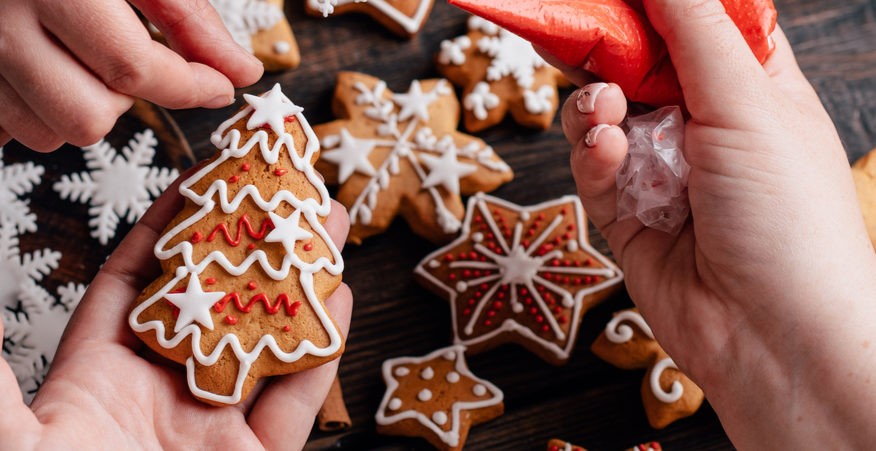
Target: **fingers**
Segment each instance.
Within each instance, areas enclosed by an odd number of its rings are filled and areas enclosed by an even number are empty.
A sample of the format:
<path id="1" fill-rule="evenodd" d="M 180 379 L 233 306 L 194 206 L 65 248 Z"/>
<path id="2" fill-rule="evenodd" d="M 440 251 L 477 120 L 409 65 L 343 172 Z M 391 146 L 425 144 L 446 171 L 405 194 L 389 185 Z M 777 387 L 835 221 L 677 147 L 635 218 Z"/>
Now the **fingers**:
<path id="1" fill-rule="evenodd" d="M 322 405 L 336 375 L 339 358 L 322 366 L 301 372 L 276 378 L 264 391 L 254 406 L 247 419 L 250 426 L 266 449 L 301 449 L 310 434 L 314 419 Z M 352 294 L 347 284 L 343 284 L 326 300 L 326 306 L 344 336 L 348 334 L 352 308 Z M 277 412 L 287 412 L 289 415 L 277 415 Z"/>
<path id="2" fill-rule="evenodd" d="M 332 199 L 332 209 L 324 225 L 326 230 L 339 251 L 343 250 L 350 227 L 350 223 L 348 214 L 346 208 L 336 200 Z"/>
<path id="3" fill-rule="evenodd" d="M 216 70 L 199 63 L 188 63 L 180 56 L 162 44 L 153 41 L 135 13 L 125 2 L 110 2 L 87 0 L 78 2 L 54 2 L 41 13 L 40 19 L 44 26 L 85 65 L 113 90 L 135 97 L 139 97 L 169 108 L 189 108 L 201 106 L 212 108 L 224 107 L 233 102 L 233 86 L 227 78 Z M 95 26 L 95 14 L 101 15 L 99 26 Z M 81 30 L 90 30 L 85 35 Z"/>
<path id="4" fill-rule="evenodd" d="M 623 93 L 619 86 L 613 83 L 609 84 L 597 82 L 585 86 L 572 93 L 564 104 L 561 117 L 564 132 L 568 141 L 574 146 L 591 128 L 599 124 L 620 124 L 626 115 L 627 103 Z"/>
<path id="5" fill-rule="evenodd" d="M 789 42 L 781 27 L 777 25 L 772 37 L 775 44 L 775 49 L 773 53 L 764 64 L 764 68 L 777 89 L 799 100 L 801 96 L 807 101 L 821 103 L 812 86 L 801 71 Z"/>
<path id="6" fill-rule="evenodd" d="M 648 17 L 656 30 L 665 40 L 684 95 L 685 102 L 694 119 L 707 122 L 717 118 L 722 118 L 722 125 L 749 128 L 761 121 L 749 106 L 761 104 L 768 90 L 768 78 L 740 32 L 726 12 L 720 0 L 645 0 L 644 4 Z M 747 108 L 732 108 L 736 104 Z"/>
<path id="7" fill-rule="evenodd" d="M 58 135 L 35 114 L 27 104 L 5 80 L 0 76 L 0 126 L 14 132 L 14 138 L 27 147 L 40 152 L 49 152 L 58 148 L 65 142 Z M 5 143 L 11 135 L 0 136 L 0 143 Z"/>
<path id="8" fill-rule="evenodd" d="M 592 73 L 590 73 L 579 67 L 573 67 L 563 62 L 536 44 L 532 44 L 533 49 L 550 65 L 558 69 L 574 84 L 578 86 L 583 86 L 598 80 Z"/>
<path id="9" fill-rule="evenodd" d="M 261 76 L 264 70 L 261 62 L 249 52 L 234 42 L 216 11 L 207 0 L 178 1 L 172 0 L 133 0 L 132 2 L 162 33 L 172 48 L 188 60 L 204 64 L 216 69 L 229 79 L 234 86 L 241 87 L 255 83 Z"/>
<path id="10" fill-rule="evenodd" d="M 599 124 L 588 131 L 573 148 L 570 158 L 572 172 L 575 179 L 579 195 L 591 221 L 601 230 L 616 219 L 617 192 L 615 179 L 615 175 L 627 153 L 627 139 L 622 129 L 616 125 Z"/>

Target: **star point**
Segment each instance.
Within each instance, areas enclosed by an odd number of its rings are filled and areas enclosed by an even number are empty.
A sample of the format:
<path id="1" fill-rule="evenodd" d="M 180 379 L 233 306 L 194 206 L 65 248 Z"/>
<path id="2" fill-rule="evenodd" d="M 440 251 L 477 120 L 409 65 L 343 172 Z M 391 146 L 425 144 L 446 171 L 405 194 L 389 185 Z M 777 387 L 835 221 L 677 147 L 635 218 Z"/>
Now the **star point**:
<path id="1" fill-rule="evenodd" d="M 294 252 L 295 242 L 300 240 L 313 238 L 313 234 L 305 230 L 299 226 L 301 211 L 296 209 L 290 216 L 284 218 L 273 212 L 269 212 L 270 218 L 274 225 L 274 229 L 263 239 L 267 242 L 277 242 L 282 243 L 289 255 Z"/>
<path id="2" fill-rule="evenodd" d="M 247 129 L 252 130 L 266 124 L 279 136 L 285 132 L 284 122 L 286 117 L 296 115 L 304 110 L 293 103 L 283 94 L 279 83 L 276 83 L 271 90 L 261 96 L 248 94 L 244 94 L 244 100 L 254 109 L 247 123 Z"/>
<path id="3" fill-rule="evenodd" d="M 179 293 L 170 293 L 165 295 L 166 299 L 179 309 L 179 313 L 174 328 L 174 333 L 178 333 L 182 328 L 196 321 L 212 331 L 214 327 L 210 311 L 214 304 L 223 298 L 226 293 L 222 292 L 204 292 L 196 273 L 191 275 L 185 292 Z"/>
<path id="4" fill-rule="evenodd" d="M 459 162 L 457 158 L 457 152 L 452 148 L 445 151 L 440 157 L 425 153 L 419 154 L 420 158 L 425 165 L 429 167 L 429 173 L 422 183 L 423 188 L 427 188 L 440 185 L 444 186 L 448 191 L 454 194 L 459 194 L 460 190 L 459 184 L 461 178 L 477 170 L 477 166 Z"/>
<path id="5" fill-rule="evenodd" d="M 359 172 L 368 176 L 375 176 L 376 172 L 368 157 L 377 144 L 375 140 L 363 139 L 358 139 L 352 136 L 346 128 L 342 128 L 340 132 L 340 140 L 337 147 L 323 152 L 321 158 L 338 166 L 338 179 L 340 183 L 344 183 L 354 172 Z"/>

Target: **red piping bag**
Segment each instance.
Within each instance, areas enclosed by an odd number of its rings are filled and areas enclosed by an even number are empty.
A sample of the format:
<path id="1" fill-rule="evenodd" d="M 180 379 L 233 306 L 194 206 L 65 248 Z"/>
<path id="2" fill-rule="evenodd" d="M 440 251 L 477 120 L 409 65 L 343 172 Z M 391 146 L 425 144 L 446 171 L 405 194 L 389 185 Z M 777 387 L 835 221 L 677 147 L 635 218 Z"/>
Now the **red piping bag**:
<path id="1" fill-rule="evenodd" d="M 543 48 L 568 65 L 585 69 L 606 81 L 618 83 L 629 100 L 656 106 L 683 105 L 683 99 L 677 77 L 662 39 L 653 28 L 645 15 L 641 0 L 449 0 L 450 3 L 493 22 Z M 721 0 L 728 14 L 742 33 L 759 62 L 763 63 L 773 51 L 774 45 L 769 36 L 775 28 L 777 14 L 771 0 Z"/>

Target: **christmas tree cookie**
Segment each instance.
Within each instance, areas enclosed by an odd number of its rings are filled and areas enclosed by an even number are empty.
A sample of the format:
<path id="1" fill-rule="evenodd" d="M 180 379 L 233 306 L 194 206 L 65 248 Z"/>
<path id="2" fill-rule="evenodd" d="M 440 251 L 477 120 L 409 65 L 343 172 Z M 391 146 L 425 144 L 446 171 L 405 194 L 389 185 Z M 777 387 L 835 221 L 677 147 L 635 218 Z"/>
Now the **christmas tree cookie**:
<path id="1" fill-rule="evenodd" d="M 186 366 L 188 386 L 196 398 L 214 405 L 236 404 L 244 400 L 259 378 L 305 370 L 337 358 L 344 350 L 344 338 L 322 303 L 340 284 L 343 265 L 342 257 L 323 226 L 332 206 L 327 190 L 311 164 L 319 157 L 319 142 L 301 112 L 276 86 L 263 96 L 244 95 L 248 105 L 218 127 L 210 140 L 221 150 L 178 188 L 187 201 L 183 209 L 169 224 L 155 246 L 155 255 L 160 259 L 163 274 L 141 293 L 129 317 L 129 325 L 146 344 L 162 355 Z"/>
<path id="2" fill-rule="evenodd" d="M 338 75 L 334 106 L 335 114 L 343 119 L 314 127 L 324 149 L 317 167 L 328 183 L 341 185 L 337 198 L 349 210 L 351 224 L 349 241 L 359 244 L 362 239 L 383 232 L 398 213 L 404 217 L 414 232 L 434 242 L 447 242 L 458 232 L 464 212 L 461 195 L 492 190 L 513 178 L 512 170 L 482 140 L 456 131 L 459 118 L 459 104 L 449 83 L 444 80 L 414 80 L 406 93 L 391 93 L 383 81 L 361 73 L 343 72 Z"/>

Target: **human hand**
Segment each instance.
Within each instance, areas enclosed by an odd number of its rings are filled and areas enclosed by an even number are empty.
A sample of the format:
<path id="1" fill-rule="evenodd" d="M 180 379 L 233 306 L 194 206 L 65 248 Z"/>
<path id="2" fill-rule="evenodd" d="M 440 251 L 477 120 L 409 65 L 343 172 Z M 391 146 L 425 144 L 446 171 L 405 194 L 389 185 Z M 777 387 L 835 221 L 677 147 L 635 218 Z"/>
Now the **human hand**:
<path id="1" fill-rule="evenodd" d="M 184 368 L 157 355 L 138 339 L 128 326 L 127 318 L 132 304 L 143 288 L 161 272 L 153 253 L 153 247 L 166 225 L 182 207 L 183 200 L 178 190 L 179 182 L 191 175 L 191 170 L 178 179 L 153 205 L 122 242 L 97 275 L 70 321 L 46 379 L 29 408 L 23 402 L 14 374 L 4 359 L 0 362 L 0 449 L 64 449 L 69 448 L 118 449 L 140 448 L 151 449 L 300 449 L 309 435 L 315 416 L 322 404 L 337 372 L 338 360 L 307 371 L 260 381 L 247 400 L 237 406 L 213 407 L 197 401 L 187 387 Z M 352 301 L 350 289 L 344 283 L 326 301 L 326 305 L 344 336 L 349 329 Z M 344 207 L 335 203 L 324 227 L 338 247 L 343 246 L 350 225 Z"/>
<path id="2" fill-rule="evenodd" d="M 0 2 L 0 146 L 12 138 L 35 150 L 51 152 L 66 141 L 81 147 L 93 144 L 108 133 L 119 116 L 130 108 L 136 96 L 169 108 L 222 107 L 234 102 L 233 86 L 246 86 L 258 80 L 264 70 L 258 60 L 234 42 L 208 0 L 131 0 L 84 0 L 76 1 L 27 0 Z M 135 12 L 132 4 L 161 31 L 172 48 L 153 41 Z"/>
<path id="3" fill-rule="evenodd" d="M 602 232 L 625 273 L 628 291 L 660 342 L 679 366 L 704 390 L 732 440 L 739 448 L 776 448 L 794 444 L 809 448 L 824 442 L 835 448 L 862 448 L 874 440 L 871 410 L 875 400 L 868 380 L 876 368 L 876 356 L 870 342 L 876 339 L 871 319 L 876 312 L 876 260 L 861 218 L 845 153 L 832 122 L 798 66 L 781 28 L 775 31 L 776 53 L 761 67 L 718 0 L 645 0 L 644 5 L 654 28 L 665 38 L 691 116 L 686 128 L 684 154 L 691 167 L 688 190 L 692 217 L 677 238 L 642 226 L 636 219 L 617 221 L 615 175 L 628 149 L 621 123 L 627 110 L 623 94 L 616 85 L 587 85 L 569 98 L 563 109 L 563 127 L 572 146 L 571 163 L 578 190 L 591 220 Z M 580 85 L 588 80 L 582 71 L 565 66 L 566 74 Z"/>

